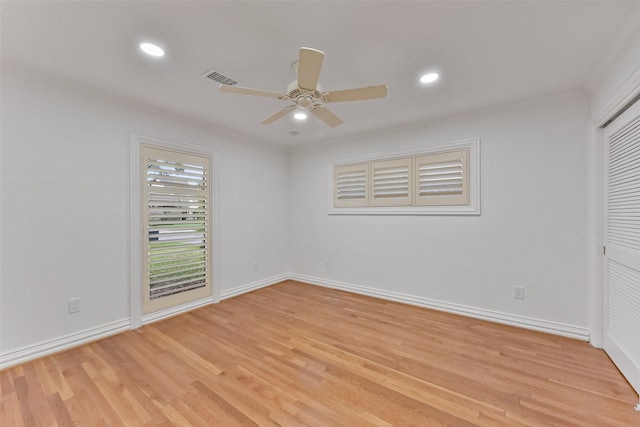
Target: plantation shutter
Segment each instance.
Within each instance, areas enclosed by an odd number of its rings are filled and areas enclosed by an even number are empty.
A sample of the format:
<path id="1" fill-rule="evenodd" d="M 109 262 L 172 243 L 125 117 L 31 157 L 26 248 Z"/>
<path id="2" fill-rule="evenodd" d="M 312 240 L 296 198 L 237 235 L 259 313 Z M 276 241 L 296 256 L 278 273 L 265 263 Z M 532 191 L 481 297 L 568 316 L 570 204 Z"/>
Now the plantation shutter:
<path id="1" fill-rule="evenodd" d="M 141 150 L 142 172 L 143 222 L 143 313 L 148 313 L 203 298 L 211 295 L 210 260 L 210 161 L 208 157 L 195 155 L 142 145 Z"/>
<path id="2" fill-rule="evenodd" d="M 372 163 L 371 178 L 372 185 L 371 194 L 371 206 L 393 206 L 410 205 L 412 202 L 412 184 L 411 175 L 413 158 L 408 158 L 375 162 Z"/>
<path id="3" fill-rule="evenodd" d="M 334 207 L 344 207 L 367 206 L 368 202 L 368 163 L 344 166 L 336 166 L 334 170 Z"/>
<path id="4" fill-rule="evenodd" d="M 415 166 L 415 205 L 468 205 L 470 201 L 469 192 L 468 149 L 416 157 Z"/>

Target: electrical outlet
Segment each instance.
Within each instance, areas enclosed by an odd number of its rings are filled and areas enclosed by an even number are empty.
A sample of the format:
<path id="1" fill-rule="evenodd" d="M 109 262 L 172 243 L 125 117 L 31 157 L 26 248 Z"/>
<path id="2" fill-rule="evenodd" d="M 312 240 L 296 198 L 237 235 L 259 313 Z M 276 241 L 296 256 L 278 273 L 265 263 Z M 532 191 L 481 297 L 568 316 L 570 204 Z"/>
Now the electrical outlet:
<path id="1" fill-rule="evenodd" d="M 74 298 L 68 300 L 68 313 L 70 314 L 77 313 L 81 311 L 81 298 Z"/>
<path id="2" fill-rule="evenodd" d="M 329 260 L 325 260 L 324 263 L 324 268 L 325 270 L 329 270 L 330 268 L 330 262 Z"/>
<path id="3" fill-rule="evenodd" d="M 523 299 L 525 298 L 524 293 L 524 287 L 520 286 L 514 286 L 513 289 L 513 297 L 516 299 Z"/>
<path id="4" fill-rule="evenodd" d="M 254 262 L 253 266 L 254 272 L 258 272 L 260 269 L 260 263 L 258 262 Z"/>

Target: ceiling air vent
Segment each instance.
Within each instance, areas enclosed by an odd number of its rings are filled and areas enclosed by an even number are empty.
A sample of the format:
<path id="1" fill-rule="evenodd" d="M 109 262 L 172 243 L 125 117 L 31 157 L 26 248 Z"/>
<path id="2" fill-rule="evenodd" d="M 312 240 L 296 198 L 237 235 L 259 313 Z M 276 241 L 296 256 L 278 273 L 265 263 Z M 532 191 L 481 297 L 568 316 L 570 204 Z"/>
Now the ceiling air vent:
<path id="1" fill-rule="evenodd" d="M 236 85 L 240 82 L 233 79 L 223 73 L 220 70 L 212 69 L 203 74 L 204 77 L 225 85 L 229 85 L 231 86 Z"/>

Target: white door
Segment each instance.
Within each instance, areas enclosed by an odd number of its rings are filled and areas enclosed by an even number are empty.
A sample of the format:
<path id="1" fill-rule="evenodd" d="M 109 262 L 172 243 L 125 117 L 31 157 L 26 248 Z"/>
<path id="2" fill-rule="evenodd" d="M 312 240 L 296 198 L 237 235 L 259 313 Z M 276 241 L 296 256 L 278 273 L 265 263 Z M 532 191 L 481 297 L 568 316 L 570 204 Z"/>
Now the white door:
<path id="1" fill-rule="evenodd" d="M 604 267 L 604 346 L 605 350 L 635 390 L 640 392 L 640 101 L 637 102 L 605 128 L 605 225 L 604 236 L 605 244 Z"/>

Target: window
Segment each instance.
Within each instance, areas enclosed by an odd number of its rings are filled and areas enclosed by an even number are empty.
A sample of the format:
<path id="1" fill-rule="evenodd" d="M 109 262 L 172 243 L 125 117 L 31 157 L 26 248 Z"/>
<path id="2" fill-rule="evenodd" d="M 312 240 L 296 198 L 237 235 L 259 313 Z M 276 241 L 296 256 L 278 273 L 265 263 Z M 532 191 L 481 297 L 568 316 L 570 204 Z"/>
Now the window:
<path id="1" fill-rule="evenodd" d="M 212 291 L 210 265 L 210 240 L 211 160 L 207 157 L 145 145 L 141 145 L 140 159 L 141 163 L 142 229 L 143 299 L 142 310 L 145 314 L 210 296 Z"/>
<path id="2" fill-rule="evenodd" d="M 371 177 L 372 187 L 370 205 L 375 206 L 397 206 L 410 205 L 412 200 L 412 159 L 410 158 L 372 162 L 371 167 Z"/>
<path id="3" fill-rule="evenodd" d="M 369 197 L 368 190 L 368 163 L 363 164 L 349 165 L 335 168 L 333 181 L 335 184 L 333 192 L 334 194 L 334 206 L 344 207 L 367 206 Z"/>
<path id="4" fill-rule="evenodd" d="M 416 189 L 414 199 L 414 205 L 438 205 L 449 206 L 469 204 L 469 180 L 468 165 L 469 149 L 463 149 L 449 152 L 432 154 L 415 157 L 415 166 L 416 172 L 414 176 Z"/>
<path id="5" fill-rule="evenodd" d="M 480 148 L 479 139 L 470 139 L 408 152 L 383 154 L 349 161 L 334 162 L 331 166 L 332 188 L 332 198 L 329 214 L 390 214 L 423 215 L 435 214 L 444 215 L 478 215 L 480 211 Z"/>

